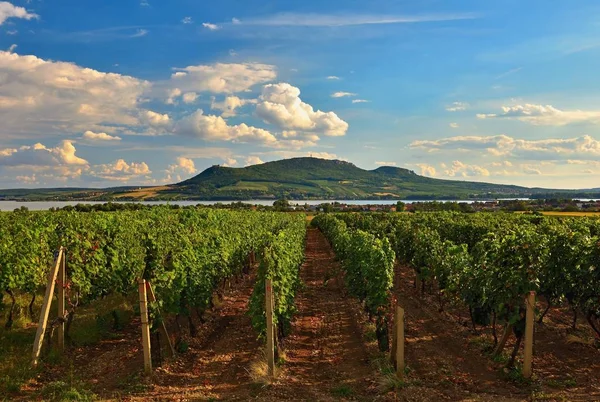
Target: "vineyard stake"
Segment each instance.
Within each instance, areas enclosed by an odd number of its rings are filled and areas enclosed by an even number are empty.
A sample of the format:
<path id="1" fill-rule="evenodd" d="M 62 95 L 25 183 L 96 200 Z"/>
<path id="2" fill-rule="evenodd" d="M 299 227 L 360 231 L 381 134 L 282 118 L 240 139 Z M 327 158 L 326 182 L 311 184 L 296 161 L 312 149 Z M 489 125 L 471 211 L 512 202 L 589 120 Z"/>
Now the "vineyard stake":
<path id="1" fill-rule="evenodd" d="M 157 306 L 157 312 L 161 318 L 161 326 L 159 329 L 162 333 L 166 340 L 169 357 L 173 357 L 175 354 L 175 350 L 172 343 L 167 330 L 164 320 L 162 320 L 162 316 Z M 147 293 L 148 295 L 148 299 L 150 302 L 154 302 L 157 300 L 154 293 L 150 282 L 146 282 Z"/>
<path id="2" fill-rule="evenodd" d="M 139 291 L 140 314 L 141 318 L 142 330 L 143 356 L 144 354 L 144 370 L 146 374 L 150 374 L 152 371 L 151 348 L 150 341 L 150 332 L 147 307 L 147 302 L 146 283 L 144 279 L 138 279 Z"/>
<path id="3" fill-rule="evenodd" d="M 275 370 L 274 353 L 274 340 L 273 317 L 273 304 L 272 281 L 268 278 L 265 283 L 266 283 L 265 301 L 266 309 L 266 316 L 267 326 L 266 330 L 267 338 L 267 350 L 268 370 L 268 374 L 270 378 L 274 377 Z"/>
<path id="4" fill-rule="evenodd" d="M 534 332 L 534 325 L 535 303 L 535 292 L 531 291 L 526 299 L 526 320 L 524 353 L 523 376 L 526 378 L 530 378 L 532 375 L 533 342 Z"/>
<path id="5" fill-rule="evenodd" d="M 58 315 L 59 319 L 58 328 L 58 348 L 60 353 L 64 353 L 65 339 L 65 296 L 66 274 L 66 257 L 63 249 L 63 254 L 61 260 L 60 267 L 58 275 Z"/>
<path id="6" fill-rule="evenodd" d="M 399 380 L 403 379 L 405 367 L 404 354 L 404 343 L 405 339 L 404 330 L 404 309 L 397 305 L 396 310 L 396 357 L 396 373 Z"/>
<path id="7" fill-rule="evenodd" d="M 44 300 L 40 314 L 40 317 L 34 342 L 32 358 L 32 366 L 37 366 L 43 343 L 43 340 L 46 329 L 49 314 L 56 281 L 63 254 L 63 248 L 61 247 L 58 254 L 55 266 L 48 275 L 48 281 L 45 293 Z"/>

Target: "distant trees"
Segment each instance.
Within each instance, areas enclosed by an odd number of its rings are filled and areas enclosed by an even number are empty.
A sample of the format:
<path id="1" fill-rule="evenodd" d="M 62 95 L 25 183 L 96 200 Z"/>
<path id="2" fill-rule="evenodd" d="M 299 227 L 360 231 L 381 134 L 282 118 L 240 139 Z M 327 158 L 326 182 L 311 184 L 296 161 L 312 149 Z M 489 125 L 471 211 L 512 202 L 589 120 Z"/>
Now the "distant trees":
<path id="1" fill-rule="evenodd" d="M 397 201 L 396 206 L 396 211 L 398 212 L 402 212 L 406 209 L 406 205 L 405 203 L 401 201 Z"/>

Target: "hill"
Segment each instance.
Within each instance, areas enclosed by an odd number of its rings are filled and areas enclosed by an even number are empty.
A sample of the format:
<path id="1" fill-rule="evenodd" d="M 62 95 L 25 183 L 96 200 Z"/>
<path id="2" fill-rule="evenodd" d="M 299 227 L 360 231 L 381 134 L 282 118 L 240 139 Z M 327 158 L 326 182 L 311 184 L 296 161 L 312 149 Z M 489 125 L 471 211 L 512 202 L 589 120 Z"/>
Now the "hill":
<path id="1" fill-rule="evenodd" d="M 70 189 L 22 189 L 0 190 L 0 199 L 31 200 L 79 200 L 83 201 L 104 200 L 235 200 L 288 198 L 296 200 L 311 199 L 349 200 L 354 199 L 469 199 L 513 197 L 563 197 L 600 198 L 599 190 L 554 190 L 487 183 L 438 179 L 421 176 L 410 170 L 391 166 L 383 166 L 373 170 L 362 169 L 349 162 L 307 157 L 280 160 L 241 168 L 236 168 L 214 165 L 194 177 L 179 183 L 157 187 L 121 187 L 105 189 L 74 188 Z"/>
<path id="2" fill-rule="evenodd" d="M 331 199 L 442 198 L 450 199 L 463 198 L 476 198 L 490 196 L 508 196 L 528 195 L 536 191 L 523 187 L 474 182 L 443 180 L 421 176 L 410 170 L 396 167 L 385 166 L 372 170 L 365 170 L 345 161 L 304 157 L 288 159 L 240 168 L 225 167 L 217 165 L 211 167 L 194 177 L 172 186 L 163 193 L 203 199 L 253 199 L 257 198 L 322 199 Z"/>

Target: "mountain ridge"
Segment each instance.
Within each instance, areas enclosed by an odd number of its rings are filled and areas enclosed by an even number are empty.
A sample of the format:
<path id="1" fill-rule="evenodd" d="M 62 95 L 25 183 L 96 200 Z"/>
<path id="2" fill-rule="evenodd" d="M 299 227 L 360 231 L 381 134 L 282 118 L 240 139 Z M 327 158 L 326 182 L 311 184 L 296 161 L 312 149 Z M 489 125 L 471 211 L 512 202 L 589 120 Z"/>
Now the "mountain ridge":
<path id="1" fill-rule="evenodd" d="M 409 169 L 392 166 L 381 166 L 372 170 L 363 169 L 348 161 L 325 159 L 310 157 L 300 157 L 279 160 L 243 167 L 211 166 L 195 176 L 181 182 L 157 187 L 123 186 L 105 189 L 78 188 L 70 189 L 24 189 L 0 190 L 0 199 L 28 200 L 81 201 L 104 200 L 211 200 L 218 201 L 285 198 L 296 200 L 321 199 L 325 200 L 430 199 L 482 199 L 524 197 L 571 197 L 591 198 L 591 194 L 600 198 L 600 189 L 574 190 L 558 190 L 535 187 L 531 188 L 520 186 L 468 181 L 440 179 L 422 176 Z"/>

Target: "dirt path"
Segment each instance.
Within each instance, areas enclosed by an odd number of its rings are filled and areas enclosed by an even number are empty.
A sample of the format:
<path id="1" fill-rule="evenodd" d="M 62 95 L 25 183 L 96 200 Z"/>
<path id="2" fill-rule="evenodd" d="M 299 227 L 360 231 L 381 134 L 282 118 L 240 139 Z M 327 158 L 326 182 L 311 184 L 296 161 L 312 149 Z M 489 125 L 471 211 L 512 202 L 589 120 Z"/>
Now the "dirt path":
<path id="1" fill-rule="evenodd" d="M 301 277 L 304 284 L 296 298 L 298 312 L 292 325 L 292 333 L 285 343 L 286 361 L 276 382 L 260 395 L 260 400 L 301 400 L 320 401 L 348 399 L 355 400 L 374 400 L 377 396 L 373 386 L 375 369 L 370 365 L 370 359 L 358 328 L 352 307 L 337 281 L 331 279 L 339 269 L 331 249 L 324 236 L 317 229 L 309 229 L 307 239 L 305 262 L 301 269 Z"/>
<path id="2" fill-rule="evenodd" d="M 197 339 L 190 339 L 189 350 L 167 365 L 157 369 L 152 390 L 144 394 L 141 399 L 188 400 L 205 400 L 209 399 L 228 400 L 246 400 L 251 398 L 255 391 L 249 373 L 251 362 L 256 360 L 262 351 L 262 344 L 257 339 L 248 314 L 248 304 L 255 281 L 255 274 L 246 277 L 225 294 L 220 304 L 212 313 L 213 318 L 205 334 Z"/>
<path id="3" fill-rule="evenodd" d="M 400 396 L 409 401 L 434 400 L 472 400 L 507 401 L 527 400 L 527 393 L 517 388 L 502 376 L 498 367 L 487 357 L 478 352 L 474 346 L 469 344 L 469 331 L 439 312 L 437 303 L 434 304 L 434 297 L 420 297 L 413 285 L 414 275 L 410 269 L 405 267 L 397 267 L 396 292 L 399 303 L 405 310 L 406 328 L 406 361 L 412 371 L 409 377 L 410 386 L 400 391 Z"/>

